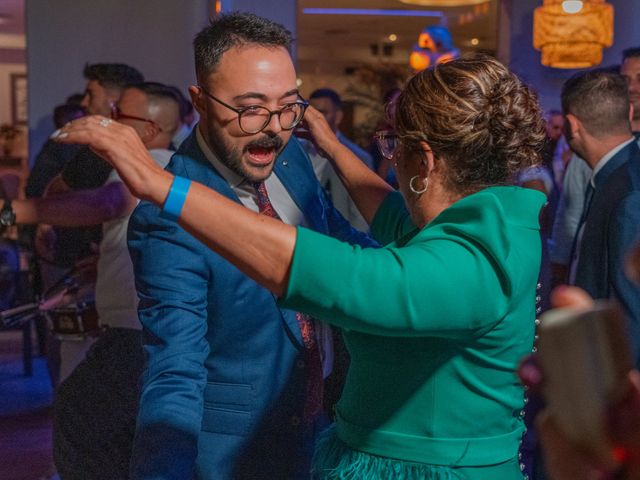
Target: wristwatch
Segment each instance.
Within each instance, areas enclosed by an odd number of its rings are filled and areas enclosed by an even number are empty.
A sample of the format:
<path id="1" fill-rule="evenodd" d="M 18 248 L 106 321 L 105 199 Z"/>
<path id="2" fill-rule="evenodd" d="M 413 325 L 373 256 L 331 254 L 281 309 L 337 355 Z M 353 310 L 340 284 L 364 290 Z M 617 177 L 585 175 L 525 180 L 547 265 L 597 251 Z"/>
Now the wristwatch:
<path id="1" fill-rule="evenodd" d="M 0 209 L 0 227 L 9 227 L 14 225 L 16 221 L 16 215 L 11 205 L 11 201 L 7 199 L 4 202 L 2 209 Z"/>

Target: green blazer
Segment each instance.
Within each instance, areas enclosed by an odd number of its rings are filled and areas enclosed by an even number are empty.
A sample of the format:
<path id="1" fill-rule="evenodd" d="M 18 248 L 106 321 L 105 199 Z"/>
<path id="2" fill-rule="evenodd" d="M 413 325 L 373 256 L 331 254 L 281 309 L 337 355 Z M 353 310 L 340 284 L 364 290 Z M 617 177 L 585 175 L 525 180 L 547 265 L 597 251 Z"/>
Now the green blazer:
<path id="1" fill-rule="evenodd" d="M 510 186 L 488 188 L 457 201 L 420 231 L 411 222 L 400 193 L 391 193 L 380 208 L 371 226 L 372 235 L 385 247 L 381 249 L 363 249 L 299 228 L 287 293 L 280 301 L 283 306 L 307 312 L 343 329 L 351 363 L 343 395 L 338 405 L 336 429 L 339 438 L 353 449 L 369 454 L 418 463 L 459 468 L 466 471 L 508 462 L 517 467 L 517 453 L 522 431 L 523 389 L 515 373 L 519 359 L 531 352 L 534 335 L 536 287 L 541 255 L 538 215 L 546 197 L 537 191 Z M 518 467 L 504 474 L 484 470 L 483 476 L 492 480 L 518 478 Z"/>

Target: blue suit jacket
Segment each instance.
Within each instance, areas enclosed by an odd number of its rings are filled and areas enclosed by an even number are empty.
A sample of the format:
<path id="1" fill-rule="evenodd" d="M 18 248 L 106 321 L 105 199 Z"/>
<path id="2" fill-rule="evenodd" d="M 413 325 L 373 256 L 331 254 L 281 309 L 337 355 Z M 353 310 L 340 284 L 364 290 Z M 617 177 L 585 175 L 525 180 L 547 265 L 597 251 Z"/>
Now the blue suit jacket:
<path id="1" fill-rule="evenodd" d="M 617 153 L 595 176 L 595 189 L 592 201 L 586 217 L 579 253 L 575 283 L 597 299 L 606 298 L 614 298 L 620 302 L 629 319 L 629 332 L 637 360 L 640 350 L 640 288 L 626 276 L 624 267 L 625 259 L 631 248 L 639 240 L 640 228 L 640 150 L 635 140 Z M 636 360 L 636 364 L 640 367 L 640 362 Z"/>
<path id="2" fill-rule="evenodd" d="M 278 308 L 274 296 L 174 223 L 161 218 L 157 207 L 143 201 L 132 215 L 129 227 L 129 243 L 140 301 L 139 316 L 144 328 L 146 361 L 131 471 L 134 479 L 165 479 L 288 478 L 296 471 L 307 468 L 309 461 L 309 436 L 300 421 L 306 385 L 307 373 L 302 354 L 302 340 L 294 312 Z M 304 214 L 310 228 L 363 246 L 374 245 L 364 234 L 354 231 L 332 206 L 315 178 L 310 162 L 294 136 L 277 160 L 274 171 Z M 204 156 L 193 133 L 173 157 L 167 169 L 173 173 L 199 182 L 238 202 L 237 196 Z"/>

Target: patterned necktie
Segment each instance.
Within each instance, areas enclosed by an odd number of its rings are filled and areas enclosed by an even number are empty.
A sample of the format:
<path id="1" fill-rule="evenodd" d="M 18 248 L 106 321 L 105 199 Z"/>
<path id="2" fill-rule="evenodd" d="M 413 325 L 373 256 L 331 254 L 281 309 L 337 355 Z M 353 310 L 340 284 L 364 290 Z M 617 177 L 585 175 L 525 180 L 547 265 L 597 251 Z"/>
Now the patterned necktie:
<path id="1" fill-rule="evenodd" d="M 322 366 L 319 347 L 316 337 L 313 321 L 308 314 L 300 312 L 296 312 L 296 317 L 301 333 L 304 345 L 304 358 L 308 373 L 308 378 L 305 405 L 304 406 L 303 421 L 307 424 L 311 424 L 322 408 L 323 390 L 323 377 Z M 275 210 L 269 198 L 264 182 L 257 182 L 253 184 L 257 195 L 258 208 L 260 213 L 276 219 L 281 220 L 278 214 Z"/>

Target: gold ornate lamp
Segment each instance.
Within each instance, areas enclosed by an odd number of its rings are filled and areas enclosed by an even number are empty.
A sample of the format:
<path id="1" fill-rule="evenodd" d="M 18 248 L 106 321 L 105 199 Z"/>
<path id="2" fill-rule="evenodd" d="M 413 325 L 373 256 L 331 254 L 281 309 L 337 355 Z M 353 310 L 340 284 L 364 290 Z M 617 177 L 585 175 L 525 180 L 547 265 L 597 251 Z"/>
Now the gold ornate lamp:
<path id="1" fill-rule="evenodd" d="M 533 44 L 535 48 L 541 51 L 541 63 L 546 66 L 557 68 L 587 68 L 600 64 L 602 60 L 602 49 L 613 45 L 613 22 L 614 8 L 604 0 L 544 0 L 543 5 L 537 8 L 534 13 Z"/>

